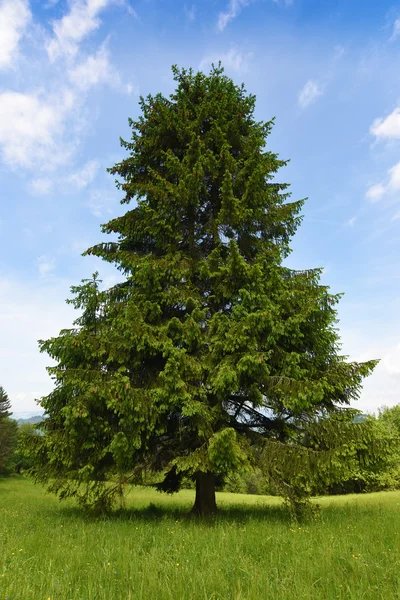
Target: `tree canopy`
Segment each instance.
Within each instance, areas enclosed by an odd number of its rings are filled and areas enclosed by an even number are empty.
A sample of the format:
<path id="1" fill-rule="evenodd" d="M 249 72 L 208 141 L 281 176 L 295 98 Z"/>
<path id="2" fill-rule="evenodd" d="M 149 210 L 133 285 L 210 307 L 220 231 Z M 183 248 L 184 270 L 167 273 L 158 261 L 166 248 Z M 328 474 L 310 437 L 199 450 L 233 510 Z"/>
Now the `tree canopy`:
<path id="1" fill-rule="evenodd" d="M 160 94 L 141 99 L 139 119 L 129 121 L 133 135 L 129 141 L 120 140 L 128 156 L 108 170 L 117 177 L 116 183 L 128 210 L 101 227 L 113 239 L 90 248 L 86 252 L 117 266 L 125 281 L 103 291 L 97 274 L 72 289 L 74 306 L 81 312 L 73 326 L 39 345 L 57 364 L 48 369 L 55 381 L 54 391 L 40 401 L 47 417 L 41 426 L 47 435 L 35 437 L 36 476 L 62 497 L 75 496 L 86 505 L 107 506 L 126 483 L 141 481 L 146 473 L 163 473 L 160 489 L 178 490 L 183 476 L 196 480 L 195 512 L 202 514 L 215 511 L 215 478 L 254 464 L 254 448 L 267 439 L 291 446 L 308 423 L 344 410 L 359 394 L 363 377 L 370 373 L 377 362 L 350 363 L 341 355 L 335 306 L 341 296 L 332 294 L 320 281 L 321 269 L 294 271 L 285 266 L 290 240 L 300 223 L 303 201 L 291 202 L 287 184 L 278 182 L 277 173 L 286 163 L 268 148 L 268 137 L 274 122 L 255 120 L 255 97 L 224 75 L 222 67 L 213 67 L 209 75 L 172 67 L 177 90 L 168 98 Z"/>

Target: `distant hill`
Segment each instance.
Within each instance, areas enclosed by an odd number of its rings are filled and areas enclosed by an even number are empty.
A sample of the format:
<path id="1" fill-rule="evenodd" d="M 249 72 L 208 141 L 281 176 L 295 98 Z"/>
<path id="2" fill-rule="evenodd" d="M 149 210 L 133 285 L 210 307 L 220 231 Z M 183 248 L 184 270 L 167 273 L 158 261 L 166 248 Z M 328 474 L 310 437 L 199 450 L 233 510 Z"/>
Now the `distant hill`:
<path id="1" fill-rule="evenodd" d="M 354 417 L 353 422 L 356 423 L 360 423 L 365 422 L 368 418 L 369 415 L 365 414 L 362 413 Z"/>
<path id="2" fill-rule="evenodd" d="M 17 419 L 18 426 L 19 425 L 25 424 L 27 423 L 31 424 L 35 424 L 39 423 L 44 420 L 44 416 L 42 415 L 37 415 L 27 418 L 23 418 Z"/>

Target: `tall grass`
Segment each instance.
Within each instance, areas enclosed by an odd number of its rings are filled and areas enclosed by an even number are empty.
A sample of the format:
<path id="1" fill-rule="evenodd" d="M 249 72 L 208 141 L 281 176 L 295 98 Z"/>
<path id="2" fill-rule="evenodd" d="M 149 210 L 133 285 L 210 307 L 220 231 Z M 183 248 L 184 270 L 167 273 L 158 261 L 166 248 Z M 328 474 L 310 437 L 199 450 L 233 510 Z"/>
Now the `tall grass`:
<path id="1" fill-rule="evenodd" d="M 205 522 L 186 518 L 186 514 L 193 501 L 193 493 L 185 490 L 172 497 L 137 488 L 130 494 L 126 508 L 105 519 L 93 520 L 78 510 L 72 502 L 62 504 L 25 479 L 0 480 L 0 599 L 69 600 L 169 599 L 174 600 L 328 599 L 400 599 L 400 492 L 321 499 L 321 516 L 310 524 L 294 525 L 279 500 L 273 498 L 227 494 L 217 495 L 221 513 L 217 518 Z"/>

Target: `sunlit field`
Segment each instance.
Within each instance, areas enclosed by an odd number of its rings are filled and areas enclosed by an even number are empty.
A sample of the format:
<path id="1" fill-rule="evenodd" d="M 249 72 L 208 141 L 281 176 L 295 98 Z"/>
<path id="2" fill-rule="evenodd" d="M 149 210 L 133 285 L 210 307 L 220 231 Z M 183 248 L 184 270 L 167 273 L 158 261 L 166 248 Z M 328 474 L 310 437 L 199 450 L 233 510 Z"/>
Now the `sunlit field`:
<path id="1" fill-rule="evenodd" d="M 64 600 L 171 599 L 225 599 L 359 599 L 400 598 L 400 492 L 392 492 L 320 499 L 321 511 L 317 520 L 296 525 L 277 498 L 220 493 L 217 500 L 221 511 L 217 518 L 205 522 L 186 517 L 193 500 L 193 491 L 183 491 L 171 497 L 144 489 L 136 489 L 129 495 L 126 508 L 104 519 L 94 520 L 78 510 L 73 502 L 61 503 L 27 479 L 0 479 L 0 599 Z"/>

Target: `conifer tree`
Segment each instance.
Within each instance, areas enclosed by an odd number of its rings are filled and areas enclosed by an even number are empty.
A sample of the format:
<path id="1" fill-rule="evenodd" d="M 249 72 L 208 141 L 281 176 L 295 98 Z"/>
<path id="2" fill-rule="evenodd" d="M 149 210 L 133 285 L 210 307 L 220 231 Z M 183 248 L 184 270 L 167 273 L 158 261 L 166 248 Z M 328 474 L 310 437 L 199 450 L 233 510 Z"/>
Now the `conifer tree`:
<path id="1" fill-rule="evenodd" d="M 103 233 L 115 233 L 118 239 L 96 245 L 85 252 L 116 265 L 124 277 L 124 282 L 102 292 L 97 275 L 74 288 L 73 304 L 82 312 L 73 329 L 62 331 L 58 337 L 41 342 L 41 347 L 58 363 L 48 371 L 55 377 L 55 390 L 40 401 L 48 417 L 42 425 L 47 435 L 35 437 L 36 476 L 62 497 L 75 496 L 84 504 L 106 507 L 127 482 L 140 480 L 144 472 L 163 472 L 162 490 L 177 491 L 183 476 L 193 477 L 197 485 L 194 512 L 203 515 L 215 512 L 215 478 L 252 464 L 254 445 L 265 438 L 291 444 L 301 426 L 321 415 L 329 415 L 346 408 L 359 395 L 362 379 L 371 372 L 376 362 L 348 363 L 340 353 L 335 306 L 339 297 L 320 284 L 320 269 L 296 272 L 284 267 L 290 240 L 300 223 L 303 201 L 290 202 L 286 184 L 279 183 L 275 175 L 286 163 L 266 147 L 273 122 L 257 122 L 254 117 L 255 97 L 229 79 L 218 65 L 207 75 L 173 67 L 176 90 L 168 99 L 160 94 L 140 99 L 141 117 L 131 123 L 132 139 L 120 142 L 129 155 L 110 169 L 129 209 L 103 226 Z"/>
<path id="2" fill-rule="evenodd" d="M 3 387 L 0 386 L 0 420 L 5 419 L 11 415 L 11 403 L 7 394 Z"/>
<path id="3" fill-rule="evenodd" d="M 3 387 L 0 386 L 0 475 L 8 475 L 13 469 L 14 465 L 13 463 L 14 453 L 16 449 L 17 441 L 17 422 L 9 418 L 11 414 L 11 403 L 7 394 Z"/>

